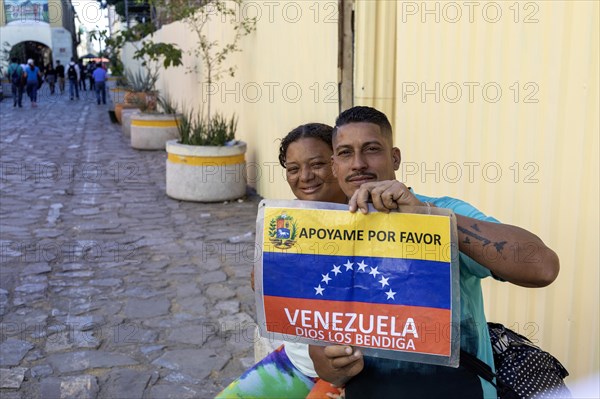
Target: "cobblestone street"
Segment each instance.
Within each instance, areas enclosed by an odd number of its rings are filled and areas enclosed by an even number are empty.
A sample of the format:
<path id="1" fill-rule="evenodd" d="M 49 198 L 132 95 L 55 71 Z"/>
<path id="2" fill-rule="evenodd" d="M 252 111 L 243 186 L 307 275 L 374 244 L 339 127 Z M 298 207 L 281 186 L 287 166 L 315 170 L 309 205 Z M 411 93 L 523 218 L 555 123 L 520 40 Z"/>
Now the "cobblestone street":
<path id="1" fill-rule="evenodd" d="M 22 109 L 14 108 L 10 97 L 0 102 L 1 154 L 0 177 L 0 395 L 2 399 L 28 398 L 210 398 L 253 363 L 252 341 L 254 300 L 249 281 L 254 253 L 254 230 L 259 197 L 254 195 L 228 203 L 205 204 L 174 201 L 165 195 L 165 151 L 134 151 L 118 125 L 110 122 L 107 105 L 98 105 L 89 90 L 77 101 L 69 101 L 68 94 L 50 96 L 43 91 L 35 109 L 24 95 Z"/>

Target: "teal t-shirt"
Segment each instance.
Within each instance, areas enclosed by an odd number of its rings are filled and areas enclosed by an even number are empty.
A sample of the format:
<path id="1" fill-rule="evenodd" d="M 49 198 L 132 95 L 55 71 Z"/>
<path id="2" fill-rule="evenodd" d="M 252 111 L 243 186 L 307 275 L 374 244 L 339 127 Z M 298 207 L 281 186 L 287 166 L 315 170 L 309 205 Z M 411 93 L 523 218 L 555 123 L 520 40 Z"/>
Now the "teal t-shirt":
<path id="1" fill-rule="evenodd" d="M 463 253 L 459 253 L 461 329 L 461 349 L 474 355 L 487 364 L 495 371 L 491 343 L 483 306 L 483 296 L 481 288 L 481 279 L 492 276 L 492 272 Z M 434 198 L 414 194 L 421 202 L 429 202 L 440 208 L 450 209 L 457 214 L 488 222 L 499 222 L 495 219 L 487 216 L 466 202 L 449 197 Z M 378 359 L 366 356 L 365 365 L 385 373 L 386 370 L 402 370 L 435 375 L 440 366 L 384 359 Z M 495 387 L 480 377 L 484 398 L 496 399 L 497 395 Z M 436 377 L 432 377 L 433 383 Z"/>

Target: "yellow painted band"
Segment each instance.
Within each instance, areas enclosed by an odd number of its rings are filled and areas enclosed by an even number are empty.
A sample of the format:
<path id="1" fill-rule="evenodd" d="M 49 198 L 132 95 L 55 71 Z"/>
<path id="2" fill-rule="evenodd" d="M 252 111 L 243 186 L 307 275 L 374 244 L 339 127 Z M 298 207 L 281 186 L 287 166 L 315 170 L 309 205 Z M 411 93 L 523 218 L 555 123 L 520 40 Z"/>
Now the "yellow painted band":
<path id="1" fill-rule="evenodd" d="M 211 157 L 205 156 L 200 157 L 198 156 L 186 156 L 169 153 L 168 156 L 168 161 L 175 163 L 185 164 L 193 166 L 222 166 L 229 165 L 240 164 L 245 162 L 245 158 L 244 154 L 235 155 L 231 156 Z"/>
<path id="2" fill-rule="evenodd" d="M 177 127 L 177 121 L 175 120 L 142 120 L 134 119 L 131 123 L 132 126 L 151 127 Z"/>

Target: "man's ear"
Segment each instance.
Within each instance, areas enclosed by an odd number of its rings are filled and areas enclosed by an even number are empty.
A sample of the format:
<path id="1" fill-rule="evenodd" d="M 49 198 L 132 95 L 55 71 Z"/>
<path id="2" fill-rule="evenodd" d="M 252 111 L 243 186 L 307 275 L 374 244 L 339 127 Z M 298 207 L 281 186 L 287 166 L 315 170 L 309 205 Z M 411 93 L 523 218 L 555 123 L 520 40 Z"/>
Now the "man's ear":
<path id="1" fill-rule="evenodd" d="M 398 147 L 393 147 L 392 151 L 392 155 L 394 167 L 394 170 L 398 170 L 400 165 L 401 159 L 401 153 Z"/>

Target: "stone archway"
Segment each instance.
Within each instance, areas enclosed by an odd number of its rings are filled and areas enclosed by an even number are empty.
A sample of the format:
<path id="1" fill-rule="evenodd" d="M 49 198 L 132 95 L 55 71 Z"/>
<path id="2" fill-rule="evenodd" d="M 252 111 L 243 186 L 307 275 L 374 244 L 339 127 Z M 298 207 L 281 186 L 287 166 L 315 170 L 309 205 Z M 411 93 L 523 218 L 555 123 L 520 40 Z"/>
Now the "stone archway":
<path id="1" fill-rule="evenodd" d="M 22 41 L 12 46 L 10 53 L 10 58 L 15 57 L 22 63 L 26 63 L 28 59 L 33 59 L 36 65 L 41 69 L 53 62 L 52 51 L 49 47 L 42 43 L 34 41 Z"/>

